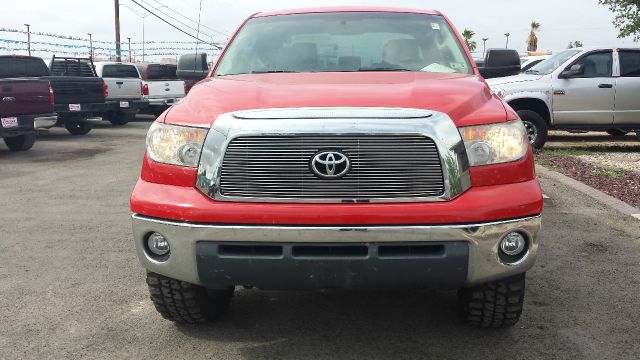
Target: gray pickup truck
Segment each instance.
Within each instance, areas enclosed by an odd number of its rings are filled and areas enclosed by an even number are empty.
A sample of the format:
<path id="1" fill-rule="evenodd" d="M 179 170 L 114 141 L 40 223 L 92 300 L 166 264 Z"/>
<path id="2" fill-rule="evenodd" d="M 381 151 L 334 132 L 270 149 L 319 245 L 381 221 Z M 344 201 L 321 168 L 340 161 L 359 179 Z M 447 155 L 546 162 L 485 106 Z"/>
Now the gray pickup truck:
<path id="1" fill-rule="evenodd" d="M 575 131 L 606 131 L 613 136 L 622 136 L 634 131 L 640 140 L 640 48 L 591 47 L 566 50 L 556 54 L 519 75 L 486 80 L 492 90 L 501 95 L 508 104 L 516 111 L 526 126 L 530 140 L 535 148 L 539 149 L 543 147 L 547 139 L 548 130 L 553 129 Z"/>
<path id="2" fill-rule="evenodd" d="M 95 68 L 97 75 L 103 79 L 108 88 L 108 92 L 106 98 L 107 108 L 104 114 L 104 118 L 108 120 L 114 125 L 124 125 L 133 120 L 138 112 L 142 109 L 148 107 L 149 101 L 143 98 L 145 90 L 139 73 L 137 68 L 134 64 L 114 62 L 95 62 Z"/>

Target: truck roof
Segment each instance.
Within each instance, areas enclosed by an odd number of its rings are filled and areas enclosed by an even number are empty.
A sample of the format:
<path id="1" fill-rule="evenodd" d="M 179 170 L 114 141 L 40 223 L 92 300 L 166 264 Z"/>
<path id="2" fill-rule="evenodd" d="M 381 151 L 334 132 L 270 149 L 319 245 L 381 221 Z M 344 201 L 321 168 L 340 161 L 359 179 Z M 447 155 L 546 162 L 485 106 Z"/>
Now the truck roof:
<path id="1" fill-rule="evenodd" d="M 390 7 L 355 6 L 345 6 L 341 7 L 320 7 L 296 9 L 282 10 L 270 12 L 263 12 L 253 15 L 253 17 L 262 17 L 284 15 L 314 13 L 348 12 L 384 12 L 407 13 L 411 13 L 435 15 L 441 15 L 441 13 L 435 10 L 413 9 Z"/>

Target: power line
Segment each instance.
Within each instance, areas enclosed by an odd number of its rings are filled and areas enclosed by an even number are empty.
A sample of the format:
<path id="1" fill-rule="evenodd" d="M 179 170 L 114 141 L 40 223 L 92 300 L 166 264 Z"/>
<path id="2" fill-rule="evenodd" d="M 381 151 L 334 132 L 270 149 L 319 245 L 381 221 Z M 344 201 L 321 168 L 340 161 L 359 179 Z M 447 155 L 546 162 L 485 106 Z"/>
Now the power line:
<path id="1" fill-rule="evenodd" d="M 159 7 L 155 7 L 152 11 L 156 12 L 156 11 L 162 14 L 175 21 L 191 30 L 198 32 L 197 29 L 164 12 L 160 9 L 167 6 L 163 5 Z M 154 7 L 154 5 L 144 0 L 139 0 L 143 3 L 150 7 Z M 213 36 L 209 34 L 202 32 L 205 35 L 213 40 Z"/>
<path id="2" fill-rule="evenodd" d="M 161 2 L 157 0 L 152 0 L 156 3 L 163 6 L 172 12 L 191 22 L 211 31 L 219 35 L 226 36 L 224 37 L 229 37 L 229 34 L 212 28 L 202 24 L 200 24 L 194 20 Z M 163 14 L 164 14 L 170 17 L 171 16 L 163 12 Z M 178 21 L 178 20 L 174 18 L 174 20 Z"/>
<path id="3" fill-rule="evenodd" d="M 134 0 L 131 0 L 131 1 L 145 10 L 154 16 L 172 27 L 177 30 L 192 38 L 193 38 L 201 42 L 206 43 L 211 45 L 219 50 L 223 49 L 219 45 L 215 44 L 212 42 L 208 42 L 203 40 L 198 37 L 193 35 L 178 27 L 158 15 L 157 14 L 150 11 L 145 6 L 141 5 L 138 1 Z"/>

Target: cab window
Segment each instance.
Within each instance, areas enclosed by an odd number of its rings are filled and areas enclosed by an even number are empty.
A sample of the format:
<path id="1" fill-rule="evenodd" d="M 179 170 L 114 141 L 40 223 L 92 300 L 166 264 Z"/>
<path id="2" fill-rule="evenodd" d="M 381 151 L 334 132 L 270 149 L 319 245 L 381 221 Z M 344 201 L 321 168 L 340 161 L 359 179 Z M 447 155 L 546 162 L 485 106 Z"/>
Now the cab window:
<path id="1" fill-rule="evenodd" d="M 620 77 L 640 77 L 640 51 L 622 50 L 619 53 L 621 71 L 620 69 Z"/>
<path id="2" fill-rule="evenodd" d="M 589 54 L 583 57 L 573 64 L 579 64 L 584 66 L 584 74 L 581 76 L 575 76 L 578 78 L 593 78 L 612 77 L 612 66 L 613 62 L 612 51 L 608 51 L 604 52 L 598 52 Z"/>

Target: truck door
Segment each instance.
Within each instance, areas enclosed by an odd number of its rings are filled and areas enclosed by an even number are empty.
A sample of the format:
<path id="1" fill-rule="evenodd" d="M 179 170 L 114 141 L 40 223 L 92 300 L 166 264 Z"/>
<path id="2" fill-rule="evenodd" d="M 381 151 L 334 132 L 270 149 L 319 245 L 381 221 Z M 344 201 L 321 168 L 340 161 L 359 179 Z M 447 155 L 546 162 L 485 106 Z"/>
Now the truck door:
<path id="1" fill-rule="evenodd" d="M 589 53 L 570 64 L 566 69 L 570 68 L 574 65 L 579 64 L 584 66 L 584 73 L 567 79 L 553 78 L 553 110 L 555 123 L 559 125 L 573 125 L 580 126 L 612 124 L 614 120 L 615 80 L 612 75 L 613 63 L 613 50 L 603 50 Z"/>
<path id="2" fill-rule="evenodd" d="M 640 50 L 619 50 L 618 54 L 620 66 L 620 75 L 616 80 L 615 110 L 614 119 L 614 124 L 636 125 L 640 125 Z"/>

